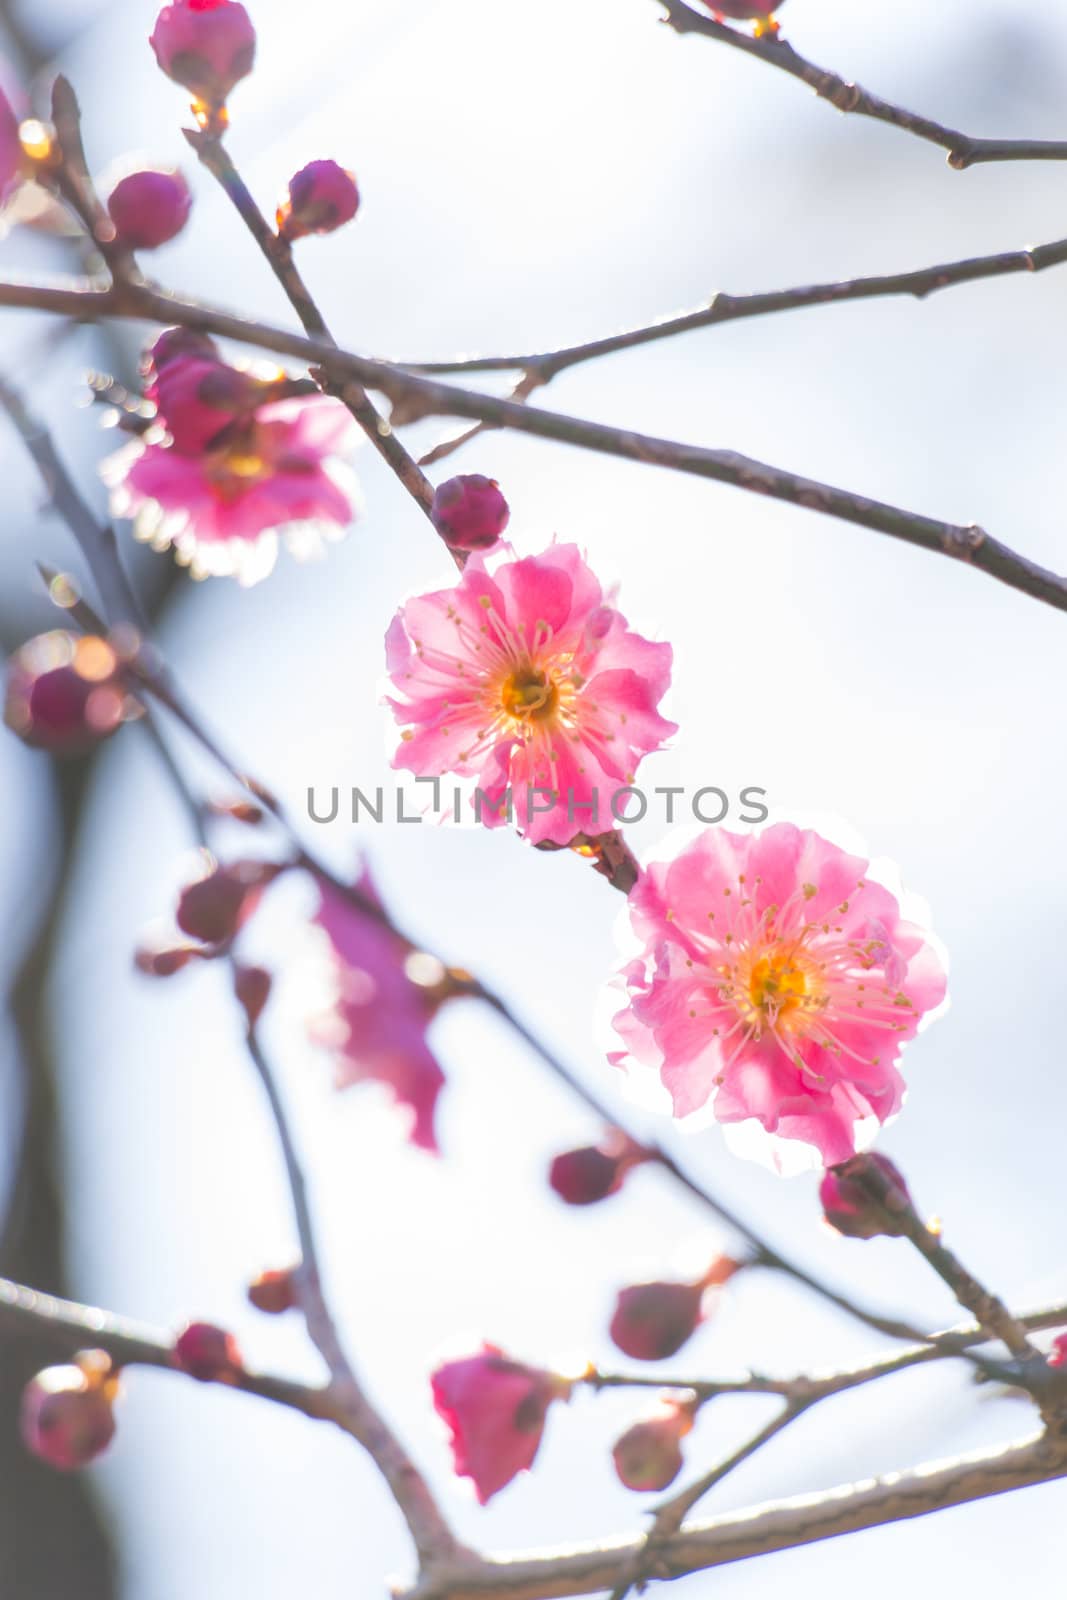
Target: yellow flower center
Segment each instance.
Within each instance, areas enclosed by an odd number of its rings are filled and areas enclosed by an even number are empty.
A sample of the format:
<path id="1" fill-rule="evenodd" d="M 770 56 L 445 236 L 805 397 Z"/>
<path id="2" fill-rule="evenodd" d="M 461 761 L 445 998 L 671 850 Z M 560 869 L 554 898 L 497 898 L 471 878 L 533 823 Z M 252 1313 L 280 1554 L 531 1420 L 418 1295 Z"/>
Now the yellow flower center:
<path id="1" fill-rule="evenodd" d="M 754 964 L 748 979 L 748 994 L 751 1005 L 763 1017 L 770 1015 L 780 1018 L 797 1009 L 809 993 L 808 974 L 787 955 L 779 951 L 761 956 Z"/>
<path id="2" fill-rule="evenodd" d="M 779 1030 L 803 1037 L 826 1003 L 825 984 L 818 963 L 793 941 L 777 944 L 764 942 L 739 951 L 735 962 L 719 968 L 723 982 L 720 988 L 721 996 L 734 1005 L 744 1025 L 758 1038 L 769 1030 Z"/>
<path id="3" fill-rule="evenodd" d="M 544 722 L 555 716 L 559 702 L 559 692 L 555 682 L 543 671 L 530 666 L 517 669 L 504 680 L 500 692 L 501 706 L 506 714 L 520 722 Z"/>

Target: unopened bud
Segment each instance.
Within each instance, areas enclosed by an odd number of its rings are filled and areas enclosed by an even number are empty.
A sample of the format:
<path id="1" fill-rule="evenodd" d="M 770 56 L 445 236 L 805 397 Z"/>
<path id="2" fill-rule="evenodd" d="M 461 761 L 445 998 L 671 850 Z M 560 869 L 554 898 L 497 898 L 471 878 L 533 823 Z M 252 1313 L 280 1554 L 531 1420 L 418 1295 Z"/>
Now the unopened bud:
<path id="1" fill-rule="evenodd" d="M 354 218 L 360 206 L 360 195 L 354 175 L 332 160 L 318 160 L 307 165 L 290 180 L 288 198 L 277 211 L 277 225 L 280 236 L 291 242 L 308 235 L 331 233 Z"/>
<path id="2" fill-rule="evenodd" d="M 436 530 L 449 546 L 465 551 L 488 548 L 497 542 L 509 523 L 510 509 L 496 481 L 477 474 L 457 476 L 440 485 L 435 492 L 431 508 L 431 519 Z"/>
<path id="3" fill-rule="evenodd" d="M 111 644 L 102 638 L 57 631 L 32 639 L 11 658 L 8 669 L 3 720 L 26 743 L 62 756 L 86 753 L 140 710 L 120 679 L 120 659 Z"/>
<path id="4" fill-rule="evenodd" d="M 221 108 L 235 85 L 252 71 L 255 56 L 256 34 L 247 10 L 238 0 L 174 0 L 160 11 L 150 41 L 161 70 L 209 106 Z"/>
<path id="5" fill-rule="evenodd" d="M 862 1154 L 827 1170 L 821 1182 L 819 1192 L 825 1219 L 837 1232 L 850 1238 L 898 1237 L 907 1234 L 906 1218 L 913 1208 L 907 1185 L 901 1173 L 887 1157 L 877 1154 Z"/>
<path id="6" fill-rule="evenodd" d="M 173 1351 L 175 1365 L 200 1382 L 232 1381 L 243 1372 L 243 1362 L 239 1348 L 233 1335 L 220 1327 L 207 1323 L 196 1322 L 188 1324 L 176 1339 Z"/>
<path id="7" fill-rule="evenodd" d="M 107 204 L 119 243 L 132 250 L 156 248 L 171 241 L 182 231 L 190 214 L 192 199 L 188 186 L 179 170 L 141 170 L 122 178 L 111 192 Z"/>
<path id="8" fill-rule="evenodd" d="M 108 1360 L 45 1368 L 23 1390 L 19 1419 L 21 1436 L 29 1451 L 51 1466 L 62 1471 L 73 1471 L 86 1465 L 104 1452 L 115 1435 L 113 1402 L 117 1389 Z"/>
<path id="9" fill-rule="evenodd" d="M 634 1360 L 659 1361 L 673 1356 L 687 1342 L 703 1319 L 704 1283 L 650 1282 L 626 1288 L 619 1292 L 609 1334 L 617 1347 Z"/>
<path id="10" fill-rule="evenodd" d="M 628 1489 L 645 1492 L 665 1490 L 676 1478 L 684 1465 L 680 1440 L 693 1428 L 694 1403 L 667 1400 L 660 1412 L 632 1426 L 619 1439 L 613 1449 L 613 1459 L 618 1478 Z"/>
<path id="11" fill-rule="evenodd" d="M 268 1269 L 263 1272 L 248 1286 L 247 1295 L 251 1304 L 265 1314 L 278 1315 L 294 1308 L 298 1303 L 293 1269 Z"/>
<path id="12" fill-rule="evenodd" d="M 238 968 L 235 974 L 235 991 L 238 999 L 245 1011 L 250 1027 L 255 1027 L 265 1008 L 269 999 L 273 982 L 271 974 L 261 967 L 242 967 Z"/>
<path id="13" fill-rule="evenodd" d="M 187 935 L 211 945 L 221 945 L 231 941 L 253 913 L 267 884 L 275 877 L 280 869 L 272 863 L 260 861 L 240 861 L 224 867 L 217 867 L 202 879 L 186 887 L 181 893 L 176 914 L 177 925 Z"/>
<path id="14" fill-rule="evenodd" d="M 596 1203 L 617 1192 L 631 1168 L 650 1158 L 646 1152 L 628 1140 L 620 1139 L 603 1145 L 582 1147 L 559 1154 L 550 1164 L 549 1185 L 566 1204 L 581 1206 Z"/>

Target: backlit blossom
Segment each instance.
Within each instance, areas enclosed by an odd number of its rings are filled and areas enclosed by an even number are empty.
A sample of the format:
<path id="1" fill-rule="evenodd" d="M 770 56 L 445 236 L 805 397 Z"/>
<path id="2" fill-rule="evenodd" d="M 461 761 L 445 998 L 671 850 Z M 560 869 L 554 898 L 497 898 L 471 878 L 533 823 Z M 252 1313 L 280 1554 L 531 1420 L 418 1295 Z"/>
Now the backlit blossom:
<path id="1" fill-rule="evenodd" d="M 547 1411 L 553 1400 L 568 1398 L 572 1384 L 551 1372 L 533 1368 L 512 1360 L 496 1347 L 486 1343 L 478 1355 L 441 1365 L 431 1377 L 435 1408 L 450 1429 L 455 1473 L 472 1479 L 480 1504 L 484 1504 L 532 1464 L 541 1442 Z"/>
<path id="2" fill-rule="evenodd" d="M 675 729 L 656 709 L 670 682 L 671 645 L 652 642 L 631 631 L 574 544 L 556 544 L 537 556 L 519 558 L 506 546 L 471 554 L 457 586 L 411 599 L 396 616 L 387 636 L 387 662 L 395 694 L 389 701 L 403 732 L 393 764 L 423 777 L 451 773 L 476 779 L 475 815 L 491 827 L 507 821 L 509 797 L 518 827 L 532 841 L 567 845 L 580 833 L 594 834 L 616 826 L 611 803 L 632 782 L 642 757 L 658 748 Z"/>
<path id="3" fill-rule="evenodd" d="M 338 458 L 351 450 L 355 440 L 354 424 L 344 407 L 333 399 L 313 397 L 270 402 L 235 422 L 201 454 L 184 454 L 169 443 L 134 441 L 104 462 L 102 472 L 112 491 L 112 514 L 133 519 L 135 535 L 160 551 L 173 546 L 177 559 L 197 576 L 235 575 L 244 586 L 259 581 L 273 570 L 280 537 L 298 558 L 319 554 L 324 540 L 339 538 L 356 513 L 355 485 Z"/>
<path id="4" fill-rule="evenodd" d="M 868 861 L 785 822 L 748 836 L 708 828 L 669 861 L 649 865 L 629 899 L 630 916 L 644 953 L 620 974 L 630 1002 L 614 1021 L 627 1048 L 613 1059 L 655 1066 L 680 1118 L 709 1104 L 720 1124 L 749 1123 L 780 1139 L 810 1145 L 823 1165 L 841 1163 L 900 1107 L 905 1087 L 896 1066 L 899 1051 L 946 995 L 946 978 L 939 955 L 920 926 L 904 920 L 894 894 L 868 876 Z"/>
<path id="5" fill-rule="evenodd" d="M 422 1148 L 436 1152 L 435 1109 L 446 1078 L 427 1041 L 427 1029 L 443 998 L 439 987 L 415 979 L 433 975 L 420 971 L 418 963 L 428 960 L 415 954 L 405 940 L 371 915 L 362 913 L 332 887 L 320 883 L 320 903 L 315 920 L 329 938 L 336 993 L 331 1015 L 315 1024 L 315 1040 L 333 1050 L 338 1088 L 368 1081 L 381 1082 L 409 1113 L 411 1142 Z M 379 900 L 368 872 L 363 871 L 357 887 L 377 904 Z"/>

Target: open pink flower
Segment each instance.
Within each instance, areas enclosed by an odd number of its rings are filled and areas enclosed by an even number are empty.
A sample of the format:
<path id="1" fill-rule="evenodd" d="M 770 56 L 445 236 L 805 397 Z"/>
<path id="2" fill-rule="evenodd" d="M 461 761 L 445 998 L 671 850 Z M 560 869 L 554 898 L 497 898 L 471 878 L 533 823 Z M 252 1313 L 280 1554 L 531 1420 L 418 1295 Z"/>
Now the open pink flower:
<path id="1" fill-rule="evenodd" d="M 403 731 L 394 764 L 426 777 L 450 772 L 478 780 L 475 815 L 491 827 L 507 821 L 511 801 L 519 828 L 532 841 L 567 845 L 580 833 L 597 833 L 616 826 L 612 800 L 633 781 L 638 762 L 677 730 L 656 709 L 669 684 L 672 653 L 669 644 L 651 642 L 631 631 L 574 545 L 558 543 L 535 557 L 519 558 L 506 546 L 471 554 L 457 586 L 409 600 L 394 619 L 387 637 L 388 668 L 396 694 L 389 702 Z"/>
<path id="2" fill-rule="evenodd" d="M 901 1105 L 905 1086 L 895 1065 L 900 1049 L 945 997 L 946 979 L 938 954 L 919 927 L 902 919 L 897 899 L 867 875 L 868 863 L 811 832 L 783 823 L 749 836 L 708 828 L 671 861 L 648 866 L 630 897 L 631 924 L 645 948 L 620 976 L 630 1000 L 613 1024 L 627 1046 L 612 1059 L 655 1066 L 680 1118 L 711 1102 L 715 1119 L 728 1125 L 754 1119 L 768 1134 L 812 1146 L 826 1166 L 846 1161 L 857 1149 L 857 1124 L 886 1121 Z"/>
<path id="3" fill-rule="evenodd" d="M 435 1109 L 446 1078 L 427 1041 L 427 1029 L 441 1002 L 440 992 L 410 976 L 413 951 L 403 938 L 369 914 L 363 914 L 332 887 L 320 883 L 320 905 L 315 918 L 331 943 L 337 996 L 331 1016 L 315 1028 L 316 1040 L 334 1050 L 338 1086 L 343 1088 L 365 1081 L 377 1081 L 389 1088 L 397 1102 L 410 1111 L 410 1138 L 416 1146 L 436 1152 Z M 359 889 L 376 903 L 380 902 L 369 873 L 365 869 L 358 882 Z"/>
<path id="4" fill-rule="evenodd" d="M 572 1385 L 560 1376 L 513 1361 L 496 1347 L 486 1343 L 478 1355 L 441 1365 L 431 1378 L 435 1408 L 450 1429 L 455 1473 L 472 1480 L 480 1503 L 484 1504 L 533 1463 L 542 1439 L 548 1407 L 554 1400 L 568 1398 Z"/>
<path id="5" fill-rule="evenodd" d="M 356 514 L 355 483 L 337 458 L 353 447 L 356 429 L 341 403 L 322 397 L 270 402 L 232 427 L 201 454 L 184 454 L 170 444 L 135 441 L 104 462 L 102 472 L 112 491 L 112 514 L 133 519 L 135 535 L 160 551 L 173 546 L 177 559 L 197 576 L 235 575 L 244 586 L 259 581 L 273 569 L 280 535 L 298 558 L 319 554 L 324 539 L 338 539 Z"/>

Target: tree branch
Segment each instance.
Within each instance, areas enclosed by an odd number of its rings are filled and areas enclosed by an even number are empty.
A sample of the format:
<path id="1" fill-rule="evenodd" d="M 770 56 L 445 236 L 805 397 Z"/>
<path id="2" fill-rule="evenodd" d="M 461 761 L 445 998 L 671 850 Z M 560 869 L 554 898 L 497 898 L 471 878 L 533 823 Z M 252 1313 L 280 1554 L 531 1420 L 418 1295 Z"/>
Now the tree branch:
<path id="1" fill-rule="evenodd" d="M 657 1544 L 652 1577 L 671 1579 L 878 1526 L 882 1526 L 1067 1476 L 1067 1446 L 1043 1434 L 993 1451 L 985 1450 L 813 1494 L 737 1511 L 683 1530 Z M 624 1587 L 646 1542 L 641 1538 L 561 1550 L 545 1556 L 499 1556 L 474 1565 L 442 1569 L 407 1594 L 403 1600 L 556 1600 Z"/>
<path id="2" fill-rule="evenodd" d="M 521 370 L 543 384 L 572 366 L 714 325 L 793 310 L 910 294 L 920 300 L 949 287 L 1020 273 L 1034 274 L 1067 262 L 1067 238 L 1038 246 L 952 261 L 902 272 L 740 295 L 718 292 L 707 305 L 645 325 L 559 349 L 525 354 L 480 356 L 434 362 L 403 362 L 409 369 L 428 375 L 462 374 Z"/>
<path id="3" fill-rule="evenodd" d="M 352 377 L 394 400 L 414 396 L 422 402 L 423 413 L 462 416 L 604 454 L 720 482 L 879 532 L 903 542 L 963 562 L 1021 592 L 1061 610 L 1067 610 L 1067 580 L 1020 555 L 977 526 L 947 523 L 814 480 L 731 451 L 716 450 L 664 439 L 577 418 L 466 389 L 387 363 L 336 349 L 322 341 L 250 321 L 230 313 L 177 298 L 146 285 L 117 285 L 109 289 L 60 289 L 22 284 L 0 284 L 0 306 L 43 309 L 84 321 L 113 318 L 179 324 L 310 362 L 341 379 Z"/>
<path id="4" fill-rule="evenodd" d="M 757 37 L 698 13 L 682 0 L 654 0 L 665 12 L 664 23 L 680 34 L 696 34 L 730 46 L 796 78 L 843 113 L 855 114 L 888 124 L 947 151 L 948 164 L 958 171 L 980 163 L 1039 160 L 1067 161 L 1067 141 L 1011 140 L 974 137 L 884 100 L 844 78 L 805 59 L 779 35 Z"/>

